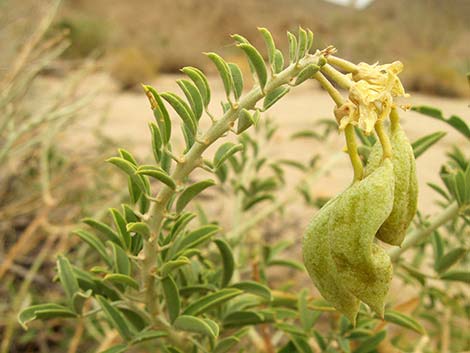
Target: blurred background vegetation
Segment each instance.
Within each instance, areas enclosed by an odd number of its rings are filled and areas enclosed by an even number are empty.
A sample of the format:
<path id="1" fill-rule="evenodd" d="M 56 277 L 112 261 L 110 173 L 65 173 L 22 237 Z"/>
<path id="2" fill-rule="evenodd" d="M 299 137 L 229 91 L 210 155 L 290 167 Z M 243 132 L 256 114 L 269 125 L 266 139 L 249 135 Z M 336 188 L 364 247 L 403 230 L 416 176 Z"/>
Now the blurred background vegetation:
<path id="1" fill-rule="evenodd" d="M 316 46 L 321 47 L 332 43 L 339 48 L 341 55 L 355 61 L 386 62 L 400 58 L 407 69 L 404 74 L 405 84 L 409 89 L 434 94 L 453 96 L 468 94 L 468 87 L 463 74 L 470 69 L 470 2 L 466 0 L 375 0 L 362 9 L 339 5 L 320 0 L 272 0 L 268 1 L 238 0 L 200 1 L 196 0 L 118 1 L 69 0 L 64 2 L 57 24 L 70 29 L 72 45 L 66 54 L 71 57 L 80 57 L 96 50 L 111 62 L 109 69 L 119 80 L 128 81 L 128 71 L 134 71 L 143 76 L 157 70 L 164 72 L 173 72 L 186 65 L 206 66 L 208 62 L 199 54 L 211 48 L 227 55 L 238 55 L 231 44 L 229 34 L 238 33 L 246 37 L 256 45 L 263 45 L 255 29 L 260 26 L 269 28 L 277 41 L 283 42 L 287 30 L 295 31 L 299 25 L 312 29 L 316 36 Z"/>

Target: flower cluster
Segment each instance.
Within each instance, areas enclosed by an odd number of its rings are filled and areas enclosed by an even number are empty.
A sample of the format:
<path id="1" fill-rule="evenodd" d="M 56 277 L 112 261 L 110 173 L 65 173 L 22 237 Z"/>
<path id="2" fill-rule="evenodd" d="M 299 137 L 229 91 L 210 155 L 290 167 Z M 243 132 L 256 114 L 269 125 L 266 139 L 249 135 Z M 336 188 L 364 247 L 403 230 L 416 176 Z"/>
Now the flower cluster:
<path id="1" fill-rule="evenodd" d="M 335 110 L 335 116 L 342 130 L 349 124 L 356 125 L 367 134 L 371 133 L 377 121 L 381 121 L 390 115 L 394 102 L 394 98 L 399 97 L 407 97 L 398 75 L 403 69 L 403 65 L 400 61 L 396 61 L 390 64 L 378 65 L 377 63 L 372 65 L 365 63 L 359 63 L 355 72 L 348 75 L 351 79 L 352 83 L 349 89 L 349 98 L 344 104 Z"/>

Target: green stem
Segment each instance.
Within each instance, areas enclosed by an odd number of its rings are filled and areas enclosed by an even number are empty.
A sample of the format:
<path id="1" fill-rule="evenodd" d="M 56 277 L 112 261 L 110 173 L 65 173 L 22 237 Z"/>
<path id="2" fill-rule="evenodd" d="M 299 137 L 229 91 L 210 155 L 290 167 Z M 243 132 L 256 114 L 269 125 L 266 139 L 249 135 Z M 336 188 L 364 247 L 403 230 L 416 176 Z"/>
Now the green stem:
<path id="1" fill-rule="evenodd" d="M 382 146 L 383 154 L 383 158 L 391 158 L 392 156 L 392 148 L 389 137 L 388 136 L 383 125 L 382 121 L 377 121 L 375 125 L 375 130 Z"/>
<path id="2" fill-rule="evenodd" d="M 391 128 L 392 131 L 394 131 L 399 127 L 399 123 L 400 119 L 398 112 L 396 108 L 392 108 L 392 110 L 390 114 Z"/>
<path id="3" fill-rule="evenodd" d="M 358 153 L 356 139 L 355 135 L 354 126 L 349 123 L 345 128 L 345 135 L 347 147 L 347 152 L 350 158 L 354 173 L 354 177 L 353 181 L 360 181 L 363 177 L 363 167 L 361 159 Z"/>
<path id="4" fill-rule="evenodd" d="M 460 211 L 459 207 L 456 201 L 454 201 L 437 216 L 433 219 L 428 227 L 416 229 L 409 234 L 400 248 L 396 248 L 392 249 L 389 253 L 390 257 L 393 262 L 396 262 L 405 251 L 411 248 L 420 243 L 429 236 L 432 232 L 440 227 L 449 221 L 457 217 Z"/>
<path id="5" fill-rule="evenodd" d="M 353 83 L 353 82 L 349 77 L 335 69 L 335 68 L 328 64 L 325 64 L 321 69 L 322 73 L 323 72 L 339 85 L 341 87 L 345 89 L 349 89 Z"/>
<path id="6" fill-rule="evenodd" d="M 363 175 L 363 167 L 362 162 L 358 153 L 354 130 L 354 128 L 350 123 L 345 129 L 345 136 L 347 147 L 348 152 L 354 172 L 354 177 L 353 181 L 357 181 L 362 179 Z M 344 99 L 340 93 L 322 73 L 318 72 L 312 77 L 315 78 L 328 93 L 332 98 L 338 107 L 344 104 Z"/>
<path id="7" fill-rule="evenodd" d="M 329 55 L 327 58 L 328 63 L 329 63 L 336 66 L 345 71 L 353 73 L 357 72 L 359 70 L 357 65 L 344 59 L 337 57 L 333 55 Z"/>
<path id="8" fill-rule="evenodd" d="M 318 72 L 313 75 L 313 78 L 317 80 L 320 84 L 327 92 L 334 101 L 336 103 L 337 107 L 339 107 L 344 103 L 344 99 L 342 95 L 341 94 L 321 72 Z"/>

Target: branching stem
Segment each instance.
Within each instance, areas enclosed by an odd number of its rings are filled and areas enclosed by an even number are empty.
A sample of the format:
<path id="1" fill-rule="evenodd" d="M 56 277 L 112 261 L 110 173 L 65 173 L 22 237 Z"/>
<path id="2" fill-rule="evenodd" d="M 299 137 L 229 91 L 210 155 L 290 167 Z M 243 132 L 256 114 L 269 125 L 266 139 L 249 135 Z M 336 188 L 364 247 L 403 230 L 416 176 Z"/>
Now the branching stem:
<path id="1" fill-rule="evenodd" d="M 298 64 L 289 66 L 281 72 L 276 77 L 269 79 L 263 91 L 259 86 L 255 87 L 240 100 L 237 109 L 231 108 L 218 120 L 214 123 L 202 137 L 202 141 L 208 141 L 205 145 L 197 143 L 192 146 L 185 154 L 184 163 L 177 163 L 176 167 L 171 176 L 177 184 L 184 182 L 185 178 L 197 167 L 204 151 L 216 140 L 229 130 L 238 117 L 239 111 L 253 107 L 267 93 L 287 83 L 309 64 L 318 64 L 320 54 L 309 55 L 302 59 Z M 152 273 L 156 264 L 158 248 L 158 238 L 161 232 L 161 228 L 169 202 L 175 191 L 167 186 L 163 186 L 157 195 L 160 202 L 155 202 L 150 206 L 148 223 L 152 232 L 150 241 L 145 242 L 144 249 L 143 272 L 145 277 L 145 296 L 147 306 L 152 314 L 156 313 L 155 303 L 157 296 L 155 285 L 155 278 Z"/>

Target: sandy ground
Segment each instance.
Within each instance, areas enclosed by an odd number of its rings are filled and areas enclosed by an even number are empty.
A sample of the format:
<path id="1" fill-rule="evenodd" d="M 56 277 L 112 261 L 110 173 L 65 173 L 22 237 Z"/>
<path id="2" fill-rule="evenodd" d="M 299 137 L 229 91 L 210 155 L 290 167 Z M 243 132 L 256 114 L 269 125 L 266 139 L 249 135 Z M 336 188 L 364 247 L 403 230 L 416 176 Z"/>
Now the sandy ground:
<path id="1" fill-rule="evenodd" d="M 268 152 L 276 157 L 289 158 L 306 161 L 314 154 L 321 154 L 323 162 L 343 148 L 345 142 L 342 135 L 331 136 L 325 144 L 311 139 L 290 140 L 289 137 L 296 131 L 313 128 L 318 119 L 333 118 L 332 112 L 333 104 L 328 95 L 313 83 L 308 83 L 292 89 L 288 95 L 269 110 L 266 114 L 274 119 L 279 126 L 274 147 Z M 97 106 L 108 104 L 107 117 L 104 129 L 105 133 L 119 141 L 124 147 L 142 157 L 149 156 L 149 138 L 147 123 L 153 119 L 148 103 L 143 93 L 138 92 L 120 92 L 110 80 L 101 76 L 97 82 L 105 83 L 102 93 L 96 100 Z M 470 145 L 465 138 L 441 122 L 411 111 L 402 113 L 403 125 L 412 141 L 424 135 L 438 131 L 446 131 L 447 135 L 436 145 L 417 160 L 417 167 L 420 189 L 419 203 L 420 209 L 430 212 L 437 210 L 432 201 L 438 196 L 425 183 L 430 182 L 439 182 L 438 170 L 446 160 L 445 154 L 456 144 L 465 152 L 470 154 Z M 344 189 L 350 181 L 352 173 L 347 155 L 345 154 L 335 165 L 334 169 L 317 182 L 314 191 L 317 195 L 330 196 Z M 416 94 L 412 94 L 406 103 L 439 107 L 447 117 L 453 114 L 458 115 L 468 121 L 470 114 L 470 99 L 454 99 Z M 180 93 L 175 81 L 180 77 L 176 75 L 161 75 L 152 85 L 159 91 L 169 91 Z M 222 85 L 217 78 L 211 79 L 212 95 L 211 111 L 216 114 L 221 111 L 219 103 L 224 97 Z M 79 146 L 86 146 L 87 135 L 78 134 Z M 81 127 L 89 126 L 97 116 L 91 113 L 89 120 L 80 123 Z M 181 146 L 182 138 L 178 134 L 176 143 Z M 175 124 L 179 123 L 175 113 L 173 117 Z M 295 180 L 295 174 L 291 179 Z"/>

